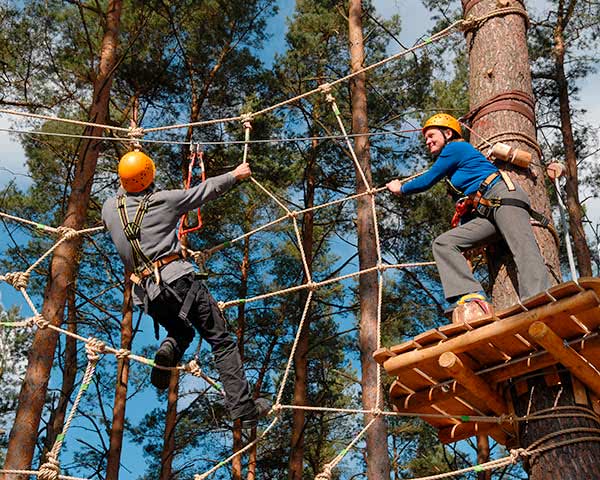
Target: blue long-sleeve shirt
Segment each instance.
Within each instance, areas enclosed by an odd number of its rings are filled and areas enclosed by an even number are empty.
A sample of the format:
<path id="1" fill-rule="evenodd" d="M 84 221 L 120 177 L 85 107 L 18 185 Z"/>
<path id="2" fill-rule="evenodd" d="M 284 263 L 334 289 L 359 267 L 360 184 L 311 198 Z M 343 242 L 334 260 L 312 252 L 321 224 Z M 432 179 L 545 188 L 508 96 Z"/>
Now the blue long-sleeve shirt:
<path id="1" fill-rule="evenodd" d="M 431 168 L 418 177 L 402 185 L 401 190 L 402 194 L 411 194 L 426 191 L 443 178 L 448 177 L 453 186 L 466 195 L 475 193 L 482 182 L 491 174 L 498 171 L 497 167 L 488 160 L 485 156 L 466 141 L 454 141 L 447 144 L 440 153 Z"/>

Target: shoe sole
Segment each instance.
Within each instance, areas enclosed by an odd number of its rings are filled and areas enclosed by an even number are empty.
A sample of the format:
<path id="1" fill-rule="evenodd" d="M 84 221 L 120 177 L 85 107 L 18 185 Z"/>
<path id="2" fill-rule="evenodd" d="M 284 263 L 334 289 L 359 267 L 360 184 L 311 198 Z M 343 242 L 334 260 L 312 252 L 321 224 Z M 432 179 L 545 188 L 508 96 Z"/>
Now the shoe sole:
<path id="1" fill-rule="evenodd" d="M 170 370 L 165 370 L 153 367 L 151 373 L 151 382 L 156 388 L 160 390 L 164 390 L 169 387 L 172 371 Z M 154 361 L 155 365 L 170 367 L 173 359 L 170 355 L 164 353 L 159 350 L 156 354 Z"/>

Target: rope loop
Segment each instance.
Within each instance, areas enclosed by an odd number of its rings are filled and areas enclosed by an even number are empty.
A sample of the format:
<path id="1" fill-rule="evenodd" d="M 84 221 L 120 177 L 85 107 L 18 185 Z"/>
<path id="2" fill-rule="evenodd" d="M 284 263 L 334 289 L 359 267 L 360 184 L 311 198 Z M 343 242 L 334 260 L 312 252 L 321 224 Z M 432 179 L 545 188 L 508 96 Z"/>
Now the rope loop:
<path id="1" fill-rule="evenodd" d="M 194 376 L 200 378 L 202 377 L 202 371 L 196 359 L 191 360 L 191 361 L 184 365 L 184 370 L 188 372 Z"/>
<path id="2" fill-rule="evenodd" d="M 56 480 L 59 478 L 60 470 L 60 465 L 58 461 L 54 455 L 50 452 L 47 460 L 40 468 L 38 478 L 42 480 Z"/>
<path id="3" fill-rule="evenodd" d="M 30 273 L 26 272 L 12 272 L 4 275 L 3 278 L 6 282 L 13 286 L 16 290 L 26 289 L 30 277 Z"/>
<path id="4" fill-rule="evenodd" d="M 196 251 L 192 253 L 192 257 L 195 262 L 199 265 L 205 265 L 206 263 L 210 257 L 210 255 L 203 251 Z"/>
<path id="5" fill-rule="evenodd" d="M 56 230 L 60 238 L 64 238 L 65 240 L 69 240 L 73 239 L 79 235 L 79 233 L 74 229 L 70 227 L 61 226 L 56 229 Z"/>
<path id="6" fill-rule="evenodd" d="M 141 149 L 141 145 L 139 140 L 144 137 L 145 132 L 143 128 L 132 125 L 132 126 L 128 128 L 127 135 L 132 141 L 133 147 L 137 150 Z"/>
<path id="7" fill-rule="evenodd" d="M 240 115 L 240 120 L 245 128 L 251 128 L 251 123 L 253 119 L 253 115 L 250 111 L 250 113 L 244 113 Z"/>
<path id="8" fill-rule="evenodd" d="M 87 357 L 89 361 L 96 361 L 100 359 L 100 354 L 104 352 L 106 345 L 100 340 L 91 336 L 86 343 L 86 349 Z"/>
<path id="9" fill-rule="evenodd" d="M 321 93 L 326 94 L 330 94 L 332 90 L 332 87 L 330 83 L 322 83 L 318 88 Z"/>
<path id="10" fill-rule="evenodd" d="M 31 319 L 34 324 L 40 329 L 42 330 L 46 328 L 50 325 L 50 321 L 46 320 L 43 316 L 42 314 L 37 314 Z"/>
<path id="11" fill-rule="evenodd" d="M 131 351 L 126 349 L 119 349 L 116 353 L 115 355 L 117 359 L 126 359 L 131 353 Z"/>
<path id="12" fill-rule="evenodd" d="M 223 312 L 225 309 L 225 302 L 223 301 L 218 301 L 217 304 L 218 307 L 221 312 Z"/>
<path id="13" fill-rule="evenodd" d="M 527 454 L 527 450 L 523 448 L 517 448 L 519 449 L 514 449 L 510 450 L 510 460 L 512 464 L 514 464 L 518 463 L 519 459 Z"/>
<path id="14" fill-rule="evenodd" d="M 326 464 L 323 469 L 323 471 L 318 474 L 315 478 L 315 480 L 331 480 L 332 478 L 332 468 L 330 464 Z"/>

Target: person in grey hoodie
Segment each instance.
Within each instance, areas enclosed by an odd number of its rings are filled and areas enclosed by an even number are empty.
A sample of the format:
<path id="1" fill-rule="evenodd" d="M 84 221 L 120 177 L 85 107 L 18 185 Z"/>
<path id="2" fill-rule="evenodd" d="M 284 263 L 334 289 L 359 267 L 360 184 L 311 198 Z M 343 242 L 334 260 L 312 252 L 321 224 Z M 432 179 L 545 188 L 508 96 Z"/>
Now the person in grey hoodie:
<path id="1" fill-rule="evenodd" d="M 121 185 L 116 195 L 105 201 L 102 210 L 102 219 L 125 266 L 132 272 L 134 304 L 143 305 L 146 312 L 154 319 L 156 331 L 159 324 L 165 328 L 167 335 L 155 354 L 155 366 L 175 367 L 193 339 L 196 330 L 211 347 L 225 395 L 225 402 L 232 420 L 240 419 L 242 428 L 250 428 L 256 425 L 259 417 L 266 415 L 270 409 L 270 403 L 264 398 L 253 400 L 235 340 L 227 330 L 226 323 L 216 302 L 195 272 L 193 265 L 181 255 L 182 248 L 177 235 L 177 225 L 182 215 L 223 194 L 239 182 L 252 174 L 248 164 L 242 163 L 232 171 L 209 179 L 191 189 L 157 190 L 154 185 L 155 169 L 153 161 L 141 151 L 131 151 L 121 158 L 118 169 Z M 167 389 L 172 371 L 155 367 L 151 371 L 151 382 L 157 389 Z"/>

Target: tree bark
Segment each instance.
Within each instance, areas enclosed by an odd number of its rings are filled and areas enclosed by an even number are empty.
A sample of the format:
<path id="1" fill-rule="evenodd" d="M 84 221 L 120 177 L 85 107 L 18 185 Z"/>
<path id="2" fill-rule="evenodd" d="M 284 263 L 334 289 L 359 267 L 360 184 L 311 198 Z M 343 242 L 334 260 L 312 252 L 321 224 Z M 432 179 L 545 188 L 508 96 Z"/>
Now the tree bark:
<path id="1" fill-rule="evenodd" d="M 32 462 L 39 425 L 57 341 L 57 334 L 51 330 L 38 330 L 35 335 L 28 359 L 29 363 L 19 397 L 19 405 L 10 435 L 4 469 L 28 469 Z M 108 117 L 109 97 L 112 84 L 114 69 L 117 63 L 117 51 L 121 14 L 122 0 L 111 0 L 108 4 L 104 34 L 101 47 L 99 67 L 94 83 L 93 96 L 89 117 L 91 122 L 103 124 Z M 42 316 L 56 326 L 62 325 L 66 298 L 66 293 L 73 282 L 77 269 L 81 240 L 78 236 L 76 239 L 63 242 L 55 251 L 51 261 L 49 276 L 45 291 Z M 82 140 L 81 146 L 69 197 L 66 216 L 63 225 L 78 230 L 84 226 L 96 166 L 102 142 L 97 140 Z M 86 127 L 84 136 L 102 136 L 102 127 Z M 16 478 L 25 478 L 20 475 Z"/>
<path id="2" fill-rule="evenodd" d="M 487 435 L 477 435 L 477 463 L 480 465 L 489 461 L 490 459 L 490 454 L 489 439 Z M 492 471 L 487 469 L 486 471 L 478 472 L 477 476 L 477 480 L 491 480 L 492 476 Z"/>
<path id="3" fill-rule="evenodd" d="M 569 229 L 572 239 L 580 276 L 592 276 L 591 258 L 583 225 L 583 213 L 579 197 L 579 190 L 577 159 L 573 130 L 572 126 L 568 84 L 565 72 L 565 49 L 564 26 L 568 20 L 565 15 L 564 8 L 559 8 L 557 21 L 554 31 L 554 57 L 556 80 L 559 102 L 560 120 L 566 164 L 566 203 L 569 220 Z"/>
<path id="4" fill-rule="evenodd" d="M 123 440 L 128 383 L 130 361 L 128 357 L 118 358 L 118 363 L 112 424 L 111 427 L 109 449 L 107 463 L 106 480 L 118 480 Z M 132 323 L 133 319 L 132 288 L 132 283 L 129 277 L 130 272 L 125 271 L 125 285 L 122 311 L 123 315 L 121 326 L 121 349 L 130 350 L 132 343 Z"/>
<path id="5" fill-rule="evenodd" d="M 63 374 L 62 386 L 58 404 L 51 416 L 48 427 L 48 433 L 46 439 L 45 446 L 46 452 L 51 450 L 59 433 L 62 431 L 69 403 L 74 386 L 77 373 L 77 340 L 70 336 L 66 336 L 65 343 Z M 72 285 L 68 293 L 67 304 L 68 302 L 68 317 L 67 330 L 72 333 L 77 333 L 77 326 L 75 285 Z"/>
<path id="6" fill-rule="evenodd" d="M 379 280 L 377 272 L 359 276 L 360 315 L 360 339 L 362 382 L 362 392 L 363 408 L 368 410 L 381 407 L 377 403 L 377 398 L 382 398 L 383 392 L 379 383 L 377 373 L 379 367 L 372 357 L 372 352 L 378 348 L 377 328 L 378 312 L 378 290 Z M 362 270 L 378 265 L 377 244 L 375 236 L 375 220 L 371 206 L 375 198 L 371 196 L 363 196 L 357 199 L 357 226 L 359 265 Z M 387 422 L 384 417 L 379 417 L 366 433 L 367 457 L 367 476 L 369 480 L 382 480 L 390 478 L 390 464 L 387 445 Z M 362 11 L 361 0 L 349 0 L 349 32 L 351 71 L 356 72 L 364 66 L 364 47 L 362 27 Z M 362 73 L 354 77 L 350 82 L 350 88 L 352 107 L 352 132 L 356 134 L 368 134 L 366 83 L 366 75 Z M 354 147 L 361 169 L 365 176 L 368 186 L 364 184 L 362 176 L 357 170 L 357 193 L 361 193 L 372 186 L 369 137 L 360 135 L 355 138 Z M 364 417 L 365 424 L 371 421 L 373 416 L 369 414 Z"/>
<path id="7" fill-rule="evenodd" d="M 172 372 L 170 380 L 168 392 L 168 398 L 167 411 L 165 419 L 165 427 L 163 448 L 161 454 L 161 468 L 159 480 L 172 480 L 172 468 L 176 445 L 175 438 L 175 432 L 177 424 L 177 404 L 178 398 L 179 370 Z"/>
<path id="8" fill-rule="evenodd" d="M 472 108 L 502 93 L 518 90 L 532 97 L 532 89 L 526 38 L 526 24 L 522 15 L 512 13 L 491 18 L 477 29 L 466 34 L 470 66 L 470 100 Z M 538 153 L 524 139 L 523 135 L 536 139 L 535 125 L 527 115 L 508 109 L 503 109 L 476 118 L 473 127 L 478 137 L 491 138 L 510 131 L 513 139 L 503 141 L 519 148 L 530 151 L 533 160 L 529 170 L 512 168 L 507 164 L 501 165 L 523 188 L 528 194 L 533 208 L 550 216 L 549 203 Z M 600 457 L 600 442 L 588 442 L 552 449 L 534 457 L 533 468 L 529 468 L 530 480 L 554 479 L 596 478 L 586 474 L 597 467 L 596 459 Z M 574 405 L 570 382 L 564 380 L 559 387 L 549 387 L 542 376 L 534 379 L 513 379 L 513 386 L 526 381 L 529 387 L 522 396 L 512 391 L 516 415 L 533 415 L 545 409 L 558 405 Z M 491 258 L 494 303 L 498 309 L 516 303 L 514 265 L 506 260 L 511 256 L 506 254 L 503 258 Z M 520 441 L 521 447 L 527 447 L 550 432 L 581 426 L 581 420 L 575 416 L 567 418 L 540 420 L 521 425 Z M 557 247 L 549 232 L 535 227 L 535 235 L 546 263 L 560 280 L 560 274 Z M 498 8 L 496 0 L 481 0 L 464 13 L 465 19 L 470 15 L 481 16 Z M 564 435 L 560 435 L 543 445 L 571 438 Z M 520 2 L 514 1 L 509 6 L 524 8 Z M 555 389 L 560 389 L 562 395 L 555 395 Z"/>

